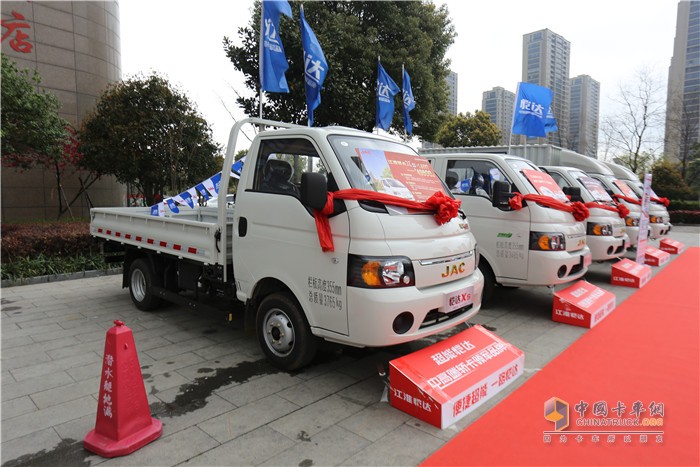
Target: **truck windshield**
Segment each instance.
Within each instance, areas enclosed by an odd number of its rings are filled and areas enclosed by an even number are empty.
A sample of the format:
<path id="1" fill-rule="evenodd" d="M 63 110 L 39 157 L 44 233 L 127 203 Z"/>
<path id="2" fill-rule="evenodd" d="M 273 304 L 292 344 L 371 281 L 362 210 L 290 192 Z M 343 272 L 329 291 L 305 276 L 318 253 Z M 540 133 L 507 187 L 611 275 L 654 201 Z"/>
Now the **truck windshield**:
<path id="1" fill-rule="evenodd" d="M 419 155 L 409 146 L 384 140 L 357 136 L 335 135 L 329 137 L 329 141 L 335 152 L 352 187 L 359 189 L 368 190 L 392 195 L 420 202 L 424 202 L 438 191 L 446 193 L 443 183 L 436 174 L 427 160 Z"/>

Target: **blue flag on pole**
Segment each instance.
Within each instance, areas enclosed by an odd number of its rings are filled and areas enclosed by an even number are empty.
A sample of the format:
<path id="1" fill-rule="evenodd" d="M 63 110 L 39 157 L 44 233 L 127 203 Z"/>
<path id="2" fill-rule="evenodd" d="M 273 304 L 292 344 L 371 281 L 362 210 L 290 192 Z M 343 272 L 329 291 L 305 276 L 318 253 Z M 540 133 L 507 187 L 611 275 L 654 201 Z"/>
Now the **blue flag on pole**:
<path id="1" fill-rule="evenodd" d="M 521 82 L 518 86 L 518 91 L 516 99 L 511 133 L 529 136 L 540 137 L 546 136 L 545 122 L 553 97 L 552 91 L 548 88 L 525 82 Z"/>
<path id="2" fill-rule="evenodd" d="M 410 78 L 408 73 L 404 67 L 403 74 L 402 88 L 403 100 L 403 106 L 405 129 L 408 134 L 412 134 L 412 123 L 410 117 L 409 112 L 414 109 L 416 104 L 413 95 L 411 87 Z"/>
<path id="3" fill-rule="evenodd" d="M 280 13 L 292 18 L 291 8 L 287 0 L 263 0 L 261 7 L 260 67 L 259 65 L 261 89 L 268 92 L 289 92 L 285 72 L 289 68 L 279 34 L 279 23 Z"/>
<path id="4" fill-rule="evenodd" d="M 308 125 L 313 127 L 313 114 L 315 109 L 320 105 L 321 99 L 320 91 L 328 69 L 327 63 L 325 57 L 318 41 L 313 31 L 305 19 L 303 5 L 300 10 L 300 15 L 302 38 L 302 45 L 304 54 L 305 86 L 308 120 Z"/>
<path id="5" fill-rule="evenodd" d="M 550 107 L 545 118 L 545 132 L 548 133 L 558 131 L 558 127 L 552 110 L 550 105 Z"/>
<path id="6" fill-rule="evenodd" d="M 376 126 L 388 131 L 391 125 L 394 111 L 394 103 L 393 96 L 400 92 L 400 88 L 397 85 L 386 72 L 382 66 L 380 61 L 378 61 L 377 95 L 376 118 Z"/>

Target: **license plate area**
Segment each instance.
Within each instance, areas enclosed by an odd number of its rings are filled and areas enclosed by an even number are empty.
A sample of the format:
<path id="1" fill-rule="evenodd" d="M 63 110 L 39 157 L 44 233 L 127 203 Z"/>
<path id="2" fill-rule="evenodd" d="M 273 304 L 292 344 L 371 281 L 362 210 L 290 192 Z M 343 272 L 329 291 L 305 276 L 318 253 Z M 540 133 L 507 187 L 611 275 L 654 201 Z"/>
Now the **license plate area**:
<path id="1" fill-rule="evenodd" d="M 587 254 L 583 255 L 583 267 L 586 268 L 592 264 L 592 254 L 588 253 L 590 254 Z"/>
<path id="2" fill-rule="evenodd" d="M 473 303 L 473 286 L 470 286 L 451 293 L 444 296 L 443 307 L 439 311 L 443 313 L 448 313 Z"/>

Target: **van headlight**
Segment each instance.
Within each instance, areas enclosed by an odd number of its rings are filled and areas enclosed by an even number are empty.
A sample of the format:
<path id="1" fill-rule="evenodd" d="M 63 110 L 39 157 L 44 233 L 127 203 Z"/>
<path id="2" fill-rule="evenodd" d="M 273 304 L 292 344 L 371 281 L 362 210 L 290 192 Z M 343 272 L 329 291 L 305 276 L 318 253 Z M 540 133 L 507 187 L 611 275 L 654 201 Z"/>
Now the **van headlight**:
<path id="1" fill-rule="evenodd" d="M 405 257 L 374 257 L 354 255 L 349 255 L 348 268 L 348 286 L 364 288 L 388 288 L 412 286 L 415 285 L 415 277 L 412 264 L 409 258 Z"/>
<path id="2" fill-rule="evenodd" d="M 607 224 L 588 222 L 587 225 L 587 235 L 602 236 L 611 236 L 613 233 L 612 226 L 611 224 Z"/>
<path id="3" fill-rule="evenodd" d="M 651 215 L 650 218 L 649 222 L 652 223 L 664 223 L 664 221 L 663 217 L 659 216 L 655 216 Z"/>
<path id="4" fill-rule="evenodd" d="M 626 227 L 627 226 L 638 226 L 639 224 L 639 218 L 626 217 L 625 220 Z"/>
<path id="5" fill-rule="evenodd" d="M 566 243 L 564 233 L 540 232 L 530 232 L 530 241 L 529 248 L 530 250 L 553 251 L 566 250 Z"/>

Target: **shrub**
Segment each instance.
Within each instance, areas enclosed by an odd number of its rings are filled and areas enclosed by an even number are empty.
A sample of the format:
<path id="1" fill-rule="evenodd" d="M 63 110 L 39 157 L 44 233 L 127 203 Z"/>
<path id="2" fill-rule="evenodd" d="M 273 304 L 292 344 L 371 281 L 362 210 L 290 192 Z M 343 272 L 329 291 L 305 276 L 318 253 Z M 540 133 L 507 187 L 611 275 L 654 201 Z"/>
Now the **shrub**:
<path id="1" fill-rule="evenodd" d="M 671 200 L 671 201 L 668 207 L 669 211 L 700 210 L 700 201 L 696 200 Z"/>
<path id="2" fill-rule="evenodd" d="M 34 258 L 41 255 L 47 257 L 74 257 L 99 253 L 96 242 L 89 234 L 89 223 L 85 221 L 40 223 L 28 224 L 3 224 L 1 228 L 1 252 L 3 265 L 24 258 Z"/>
<path id="3" fill-rule="evenodd" d="M 674 211 L 669 211 L 670 219 L 672 224 L 700 224 L 700 210 L 678 210 Z"/>

